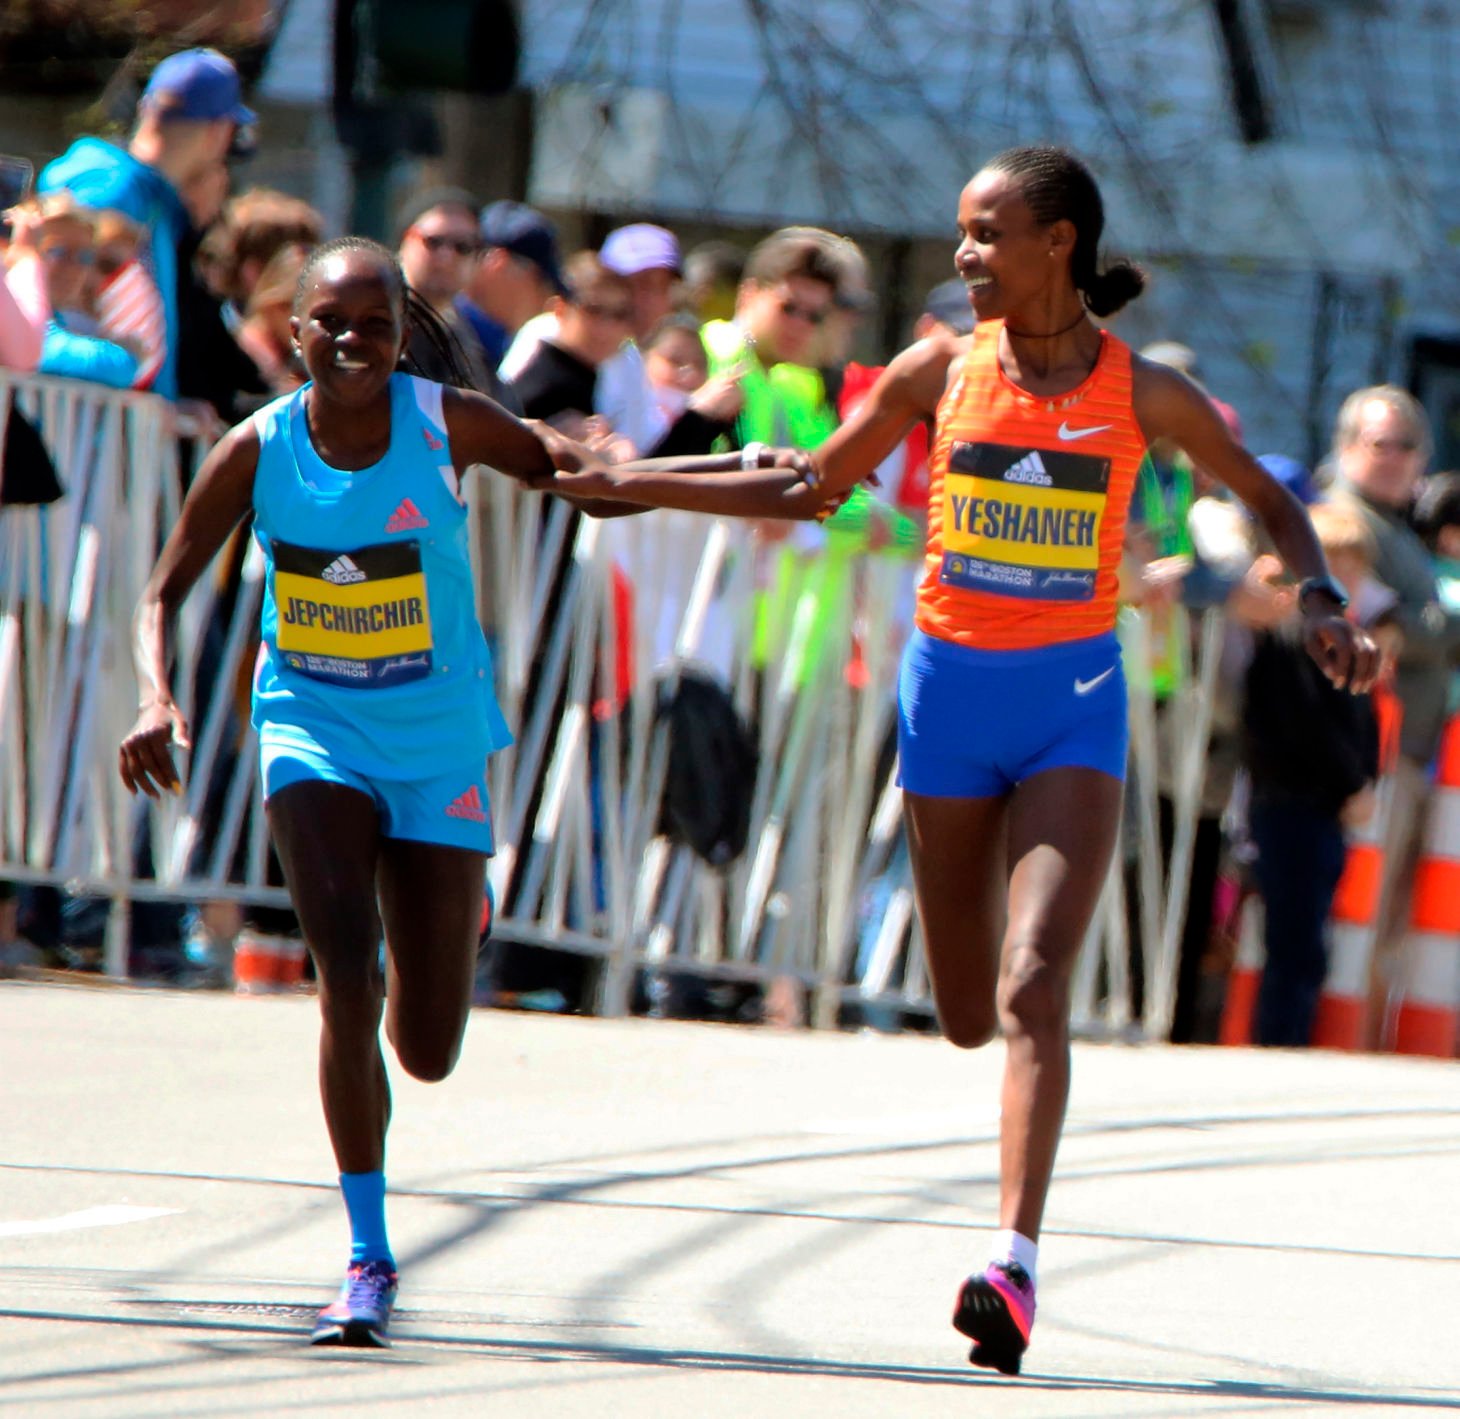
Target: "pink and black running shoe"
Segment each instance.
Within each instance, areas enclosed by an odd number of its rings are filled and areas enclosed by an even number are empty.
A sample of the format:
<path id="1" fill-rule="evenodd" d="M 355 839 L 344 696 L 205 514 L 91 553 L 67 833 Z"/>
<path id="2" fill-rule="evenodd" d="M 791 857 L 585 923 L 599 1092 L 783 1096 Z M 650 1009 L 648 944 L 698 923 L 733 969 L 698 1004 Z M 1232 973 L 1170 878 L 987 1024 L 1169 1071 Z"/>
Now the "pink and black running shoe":
<path id="1" fill-rule="evenodd" d="M 969 1276 L 961 1289 L 953 1318 L 954 1328 L 974 1341 L 970 1353 L 970 1362 L 1011 1375 L 1019 1374 L 1022 1356 L 1028 1345 L 1036 1308 L 1034 1284 L 1024 1268 L 1012 1262 L 990 1262 L 983 1272 Z"/>

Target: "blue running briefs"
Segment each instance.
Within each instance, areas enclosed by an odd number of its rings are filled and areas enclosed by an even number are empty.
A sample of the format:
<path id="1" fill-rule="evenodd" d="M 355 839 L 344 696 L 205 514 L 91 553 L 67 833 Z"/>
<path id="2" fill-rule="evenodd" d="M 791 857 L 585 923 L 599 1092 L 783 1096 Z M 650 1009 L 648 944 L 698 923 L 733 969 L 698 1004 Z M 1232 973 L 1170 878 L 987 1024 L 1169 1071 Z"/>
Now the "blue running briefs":
<path id="1" fill-rule="evenodd" d="M 901 784 L 907 791 L 924 796 L 967 798 L 1000 796 L 1038 772 L 1059 767 L 1087 767 L 1124 779 L 1128 745 L 1127 696 L 1119 646 L 1115 634 L 1027 650 L 977 650 L 916 631 L 904 651 L 898 693 L 898 736 Z"/>

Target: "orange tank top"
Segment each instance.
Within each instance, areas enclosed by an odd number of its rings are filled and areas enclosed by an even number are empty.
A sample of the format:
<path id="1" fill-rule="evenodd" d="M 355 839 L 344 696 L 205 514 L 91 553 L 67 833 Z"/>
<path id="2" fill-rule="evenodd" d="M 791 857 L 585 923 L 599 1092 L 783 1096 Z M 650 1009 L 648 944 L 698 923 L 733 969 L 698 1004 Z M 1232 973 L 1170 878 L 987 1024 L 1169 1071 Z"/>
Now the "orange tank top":
<path id="1" fill-rule="evenodd" d="M 961 372 L 940 404 L 930 464 L 929 511 L 925 574 L 919 588 L 915 623 L 928 635 L 980 649 L 1026 649 L 1095 636 L 1114 628 L 1117 602 L 1117 577 L 1128 507 L 1146 442 L 1132 408 L 1131 351 L 1105 330 L 1095 366 L 1082 385 L 1057 397 L 1036 397 L 1013 384 L 998 363 L 1000 320 L 977 325 Z"/>

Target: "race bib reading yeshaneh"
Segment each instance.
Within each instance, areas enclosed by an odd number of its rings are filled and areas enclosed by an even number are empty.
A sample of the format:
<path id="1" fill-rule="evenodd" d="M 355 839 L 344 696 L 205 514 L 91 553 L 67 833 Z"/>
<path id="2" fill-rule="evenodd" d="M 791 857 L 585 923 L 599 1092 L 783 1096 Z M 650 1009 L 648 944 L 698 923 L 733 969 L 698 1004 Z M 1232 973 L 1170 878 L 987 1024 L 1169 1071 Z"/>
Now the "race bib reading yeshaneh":
<path id="1" fill-rule="evenodd" d="M 1087 454 L 982 443 L 954 442 L 943 482 L 942 509 L 943 556 L 940 579 L 943 583 L 989 593 L 1052 600 L 1089 600 L 1094 596 L 1099 553 L 1099 532 L 1109 481 L 1110 459 Z"/>
<path id="2" fill-rule="evenodd" d="M 289 669 L 337 685 L 376 688 L 392 686 L 430 675 L 433 645 L 426 588 L 419 544 L 413 541 L 379 544 L 342 553 L 296 547 L 275 540 L 273 547 L 278 652 Z"/>

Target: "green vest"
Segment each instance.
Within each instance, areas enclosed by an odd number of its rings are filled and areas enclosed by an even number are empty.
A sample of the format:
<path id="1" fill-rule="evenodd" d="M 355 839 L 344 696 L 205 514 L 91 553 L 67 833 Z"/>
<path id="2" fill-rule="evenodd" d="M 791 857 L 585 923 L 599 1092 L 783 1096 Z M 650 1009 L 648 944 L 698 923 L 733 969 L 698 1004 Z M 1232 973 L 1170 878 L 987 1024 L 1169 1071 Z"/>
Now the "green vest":
<path id="1" fill-rule="evenodd" d="M 1188 520 L 1195 498 L 1191 468 L 1182 460 L 1169 466 L 1169 483 L 1163 478 L 1148 450 L 1142 457 L 1137 474 L 1137 487 L 1143 524 L 1154 543 L 1156 557 L 1194 554 Z"/>
<path id="2" fill-rule="evenodd" d="M 753 442 L 809 450 L 818 447 L 837 428 L 837 418 L 826 402 L 824 382 L 817 370 L 781 362 L 767 370 L 750 347 L 742 330 L 730 321 L 710 321 L 702 327 L 701 334 L 708 358 L 709 375 L 715 376 L 739 365 L 745 368 L 741 384 L 745 404 L 735 424 L 740 446 Z"/>
<path id="3" fill-rule="evenodd" d="M 1168 466 L 1169 479 L 1163 478 L 1148 450 L 1138 466 L 1136 491 L 1145 530 L 1151 536 L 1156 557 L 1195 554 L 1188 521 L 1195 496 L 1191 466 L 1181 459 Z M 1165 635 L 1153 633 L 1151 644 L 1151 689 L 1158 700 L 1166 699 L 1185 683 L 1189 673 L 1190 629 L 1187 614 L 1181 605 L 1173 605 Z M 1133 673 L 1140 674 L 1139 662 L 1129 658 L 1126 663 Z"/>
<path id="4" fill-rule="evenodd" d="M 827 402 L 824 380 L 818 370 L 784 362 L 766 369 L 749 346 L 742 330 L 730 321 L 710 321 L 701 330 L 711 377 L 741 365 L 746 370 L 740 383 L 745 403 L 735 425 L 739 446 L 757 441 L 772 446 L 812 450 L 820 446 L 838 426 L 837 415 Z M 921 528 L 903 513 L 881 504 L 865 489 L 858 486 L 825 525 L 832 543 L 848 537 L 859 549 L 866 539 L 873 508 L 892 521 L 892 547 L 914 555 L 922 546 Z"/>

